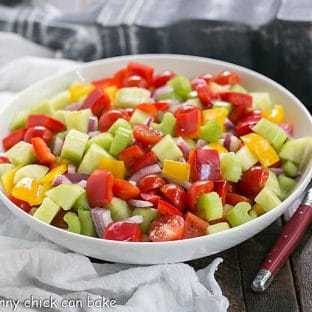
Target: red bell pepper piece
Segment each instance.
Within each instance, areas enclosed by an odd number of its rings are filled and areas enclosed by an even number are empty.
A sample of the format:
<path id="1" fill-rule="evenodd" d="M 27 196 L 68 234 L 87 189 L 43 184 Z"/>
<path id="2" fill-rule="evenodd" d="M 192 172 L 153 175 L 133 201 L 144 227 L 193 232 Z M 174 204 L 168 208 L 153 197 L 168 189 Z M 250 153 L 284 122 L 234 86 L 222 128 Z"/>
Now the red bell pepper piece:
<path id="1" fill-rule="evenodd" d="M 9 195 L 8 198 L 17 206 L 27 213 L 29 213 L 31 211 L 32 207 L 33 206 L 29 205 L 30 204 L 22 200 L 16 198 L 11 195 Z"/>
<path id="2" fill-rule="evenodd" d="M 247 196 L 254 198 L 262 189 L 265 185 L 268 179 L 269 175 L 269 169 L 264 167 L 258 166 L 254 166 L 244 172 L 238 184 L 239 192 Z"/>
<path id="3" fill-rule="evenodd" d="M 39 137 L 43 139 L 47 144 L 49 144 L 53 137 L 53 133 L 48 129 L 44 127 L 40 126 L 36 126 L 38 127 L 32 127 L 27 129 L 24 136 L 24 141 L 30 143 L 31 143 L 31 139 L 35 137 Z"/>
<path id="4" fill-rule="evenodd" d="M 40 114 L 36 114 L 34 115 L 30 115 L 27 120 L 26 125 L 27 129 L 28 128 L 39 126 L 45 127 L 53 132 L 60 132 L 65 130 L 65 124 L 58 120 L 53 118 L 46 115 Z"/>
<path id="5" fill-rule="evenodd" d="M 126 87 L 133 87 L 144 88 L 148 88 L 149 86 L 147 80 L 142 77 L 138 75 L 130 75 L 124 79 L 123 86 Z"/>
<path id="6" fill-rule="evenodd" d="M 192 138 L 197 136 L 202 122 L 202 116 L 201 111 L 198 107 L 190 106 L 185 106 L 178 109 L 175 114 L 176 120 L 176 135 L 179 136 L 188 137 Z"/>
<path id="7" fill-rule="evenodd" d="M 227 204 L 235 206 L 237 203 L 242 202 L 246 202 L 250 203 L 250 200 L 246 197 L 236 193 L 232 193 L 228 192 L 226 196 L 226 204 Z"/>
<path id="8" fill-rule="evenodd" d="M 190 212 L 187 212 L 185 216 L 185 226 L 184 231 L 183 238 L 192 238 L 206 235 L 207 234 L 208 222 L 205 221 L 194 214 Z"/>
<path id="9" fill-rule="evenodd" d="M 143 124 L 137 124 L 139 125 L 135 125 L 133 131 L 133 136 L 137 142 L 138 142 L 143 145 L 153 145 L 160 141 L 162 134 L 158 131 L 154 129 L 153 128 Z"/>
<path id="10" fill-rule="evenodd" d="M 154 70 L 153 67 L 149 66 L 149 65 L 132 62 L 129 62 L 127 68 L 129 74 L 132 75 L 137 75 L 145 79 L 149 85 L 152 83 Z"/>
<path id="11" fill-rule="evenodd" d="M 212 191 L 214 187 L 214 183 L 211 181 L 198 181 L 194 183 L 193 183 L 187 192 L 187 201 L 189 209 L 193 211 L 196 211 L 196 208 L 197 202 L 199 198 L 202 194 L 211 192 Z"/>
<path id="12" fill-rule="evenodd" d="M 135 107 L 138 109 L 148 114 L 155 119 L 157 117 L 157 113 L 158 113 L 157 109 L 155 105 L 151 103 L 152 104 L 148 103 L 141 103 L 143 104 L 139 104 Z"/>
<path id="13" fill-rule="evenodd" d="M 114 180 L 113 189 L 113 193 L 115 196 L 125 200 L 133 199 L 138 197 L 140 193 L 140 189 L 136 186 L 126 180 L 115 178 Z"/>
<path id="14" fill-rule="evenodd" d="M 112 175 L 109 171 L 103 170 L 95 170 L 89 177 L 87 180 L 86 191 L 88 200 L 91 207 L 103 207 L 112 201 L 113 194 L 113 189 L 114 179 Z"/>
<path id="15" fill-rule="evenodd" d="M 159 198 L 157 208 L 159 213 L 163 215 L 182 215 L 182 212 L 177 208 L 171 204 Z"/>
<path id="16" fill-rule="evenodd" d="M 158 204 L 158 202 L 161 198 L 162 197 L 158 195 L 153 192 L 146 193 L 142 193 L 141 191 L 140 196 L 143 200 L 152 202 L 154 206 L 157 206 Z"/>
<path id="17" fill-rule="evenodd" d="M 99 117 L 100 117 L 103 112 L 109 110 L 111 107 L 110 99 L 109 97 L 104 90 L 100 89 L 95 89 L 87 96 L 82 105 L 80 109 L 86 109 L 90 108 L 93 114 Z"/>
<path id="18" fill-rule="evenodd" d="M 213 104 L 212 101 L 213 100 L 217 98 L 216 94 L 215 94 L 209 89 L 207 83 L 206 85 L 202 84 L 198 84 L 196 87 L 197 94 L 199 99 L 201 102 L 205 107 L 206 108 L 211 108 Z"/>
<path id="19" fill-rule="evenodd" d="M 159 111 L 164 111 L 168 110 L 169 106 L 169 104 L 165 102 L 155 102 L 154 104 L 155 108 Z"/>
<path id="20" fill-rule="evenodd" d="M 24 139 L 24 137 L 26 130 L 25 128 L 20 128 L 22 129 L 18 129 L 10 133 L 4 138 L 3 138 L 2 142 L 4 150 L 5 151 L 9 150 L 12 147 L 16 144 Z"/>
<path id="21" fill-rule="evenodd" d="M 166 199 L 176 207 L 181 210 L 183 210 L 185 206 L 186 202 L 186 193 L 182 187 L 178 185 L 174 184 L 166 184 L 162 186 L 160 190 Z"/>
<path id="22" fill-rule="evenodd" d="M 156 190 L 160 188 L 167 183 L 166 182 L 162 177 L 161 177 L 157 175 L 150 175 L 146 176 L 140 180 L 138 185 L 141 191 L 144 192 L 148 192 Z"/>
<path id="23" fill-rule="evenodd" d="M 124 83 L 125 79 L 129 76 L 129 73 L 127 68 L 122 68 L 114 74 L 113 79 L 114 80 L 117 87 L 120 88 L 124 87 Z"/>
<path id="24" fill-rule="evenodd" d="M 157 161 L 157 156 L 151 151 L 142 156 L 141 158 L 137 159 L 137 161 L 132 165 L 131 170 L 132 173 L 136 172 L 142 168 L 156 163 Z"/>
<path id="25" fill-rule="evenodd" d="M 169 241 L 181 239 L 183 237 L 184 229 L 184 220 L 182 216 L 176 215 L 164 215 L 157 219 L 158 220 L 153 221 L 150 228 L 149 239 L 154 242 Z"/>
<path id="26" fill-rule="evenodd" d="M 154 76 L 152 84 L 154 88 L 158 88 L 165 85 L 169 80 L 175 76 L 175 73 L 167 70 L 162 73 L 158 75 Z"/>
<path id="27" fill-rule="evenodd" d="M 213 76 L 212 80 L 217 83 L 221 85 L 230 85 L 239 84 L 240 82 L 240 78 L 236 73 L 228 71 L 224 71 L 219 74 L 215 76 Z"/>
<path id="28" fill-rule="evenodd" d="M 218 193 L 222 200 L 223 204 L 225 204 L 226 198 L 226 196 L 230 189 L 230 185 L 228 181 L 224 180 L 220 180 L 218 181 L 214 181 L 214 191 Z"/>
<path id="29" fill-rule="evenodd" d="M 128 114 L 126 112 L 118 110 L 113 109 L 105 112 L 104 111 L 99 120 L 99 130 L 102 132 L 106 132 L 112 125 L 115 121 L 121 118 L 127 120 L 129 120 Z"/>
<path id="30" fill-rule="evenodd" d="M 101 79 L 92 81 L 92 84 L 98 89 L 104 89 L 111 86 L 115 86 L 117 85 L 116 81 L 112 78 L 105 78 Z"/>
<path id="31" fill-rule="evenodd" d="M 142 241 L 143 233 L 138 224 L 126 222 L 124 221 L 120 221 L 116 222 L 113 222 L 108 225 L 105 229 L 103 235 L 104 239 L 120 241 L 126 241 L 137 242 Z"/>
<path id="32" fill-rule="evenodd" d="M 10 163 L 10 160 L 5 156 L 0 156 L 0 164 L 6 163 Z"/>
<path id="33" fill-rule="evenodd" d="M 135 164 L 136 162 L 137 164 L 137 160 L 143 157 L 145 153 L 141 147 L 137 145 L 133 145 L 125 149 L 118 155 L 118 159 L 124 161 L 126 167 L 129 168 Z"/>
<path id="34" fill-rule="evenodd" d="M 261 113 L 262 112 L 256 111 L 253 112 L 243 117 L 237 124 L 234 129 L 236 135 L 241 136 L 245 135 L 252 132 L 252 127 L 256 125 L 258 121 L 262 118 Z"/>
<path id="35" fill-rule="evenodd" d="M 31 142 L 33 146 L 36 157 L 38 160 L 40 164 L 46 165 L 50 165 L 54 163 L 56 159 L 55 155 L 52 153 L 50 149 L 46 143 L 42 138 L 38 137 L 35 137 L 31 139 Z"/>

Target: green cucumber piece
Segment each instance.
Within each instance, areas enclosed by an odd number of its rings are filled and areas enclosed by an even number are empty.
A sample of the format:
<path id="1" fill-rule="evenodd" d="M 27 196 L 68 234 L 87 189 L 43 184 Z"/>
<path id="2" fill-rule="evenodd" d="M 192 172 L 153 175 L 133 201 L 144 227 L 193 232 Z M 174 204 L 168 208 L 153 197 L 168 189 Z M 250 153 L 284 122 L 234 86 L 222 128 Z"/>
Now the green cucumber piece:
<path id="1" fill-rule="evenodd" d="M 249 94 L 252 96 L 253 108 L 255 110 L 259 110 L 267 112 L 271 112 L 272 108 L 273 108 L 273 104 L 269 93 L 255 92 Z"/>
<path id="2" fill-rule="evenodd" d="M 166 159 L 171 160 L 177 160 L 184 156 L 182 152 L 178 147 L 173 138 L 169 134 L 164 137 L 156 144 L 153 146 L 152 150 L 156 155 L 161 162 L 162 162 Z"/>
<path id="3" fill-rule="evenodd" d="M 12 120 L 9 127 L 11 131 L 14 130 L 25 127 L 26 121 L 29 115 L 29 112 L 27 111 L 20 111 L 16 113 L 16 114 Z"/>
<path id="4" fill-rule="evenodd" d="M 279 184 L 278 179 L 276 175 L 273 171 L 269 170 L 269 174 L 268 179 L 265 185 L 265 187 L 269 188 L 272 191 L 280 198 L 282 196 L 282 192 Z"/>
<path id="5" fill-rule="evenodd" d="M 10 162 L 17 166 L 22 165 L 20 166 L 26 165 L 32 163 L 36 160 L 34 152 L 32 145 L 23 141 L 20 141 L 20 142 L 16 144 L 4 154 L 9 158 Z"/>
<path id="6" fill-rule="evenodd" d="M 112 159 L 114 158 L 106 151 L 102 148 L 96 144 L 92 144 L 85 154 L 81 163 L 78 169 L 78 172 L 84 174 L 91 174 L 92 172 L 100 167 L 101 161 L 101 160 L 105 158 Z"/>
<path id="7" fill-rule="evenodd" d="M 226 222 L 219 222 L 221 223 L 212 224 L 214 225 L 209 225 L 207 229 L 207 234 L 212 234 L 216 233 L 221 232 L 230 228 L 229 224 Z"/>
<path id="8" fill-rule="evenodd" d="M 45 176 L 49 170 L 49 168 L 48 167 L 36 164 L 30 164 L 32 165 L 27 165 L 17 170 L 14 176 L 14 184 L 15 184 L 20 180 L 25 177 L 28 177 L 36 180 L 41 178 Z"/>
<path id="9" fill-rule="evenodd" d="M 131 125 L 142 124 L 144 124 L 146 120 L 150 117 L 150 115 L 138 109 L 136 109 L 132 115 L 129 122 L 130 122 Z"/>
<path id="10" fill-rule="evenodd" d="M 73 129 L 71 130 L 70 130 L 66 136 L 62 149 L 61 154 L 61 158 L 67 159 L 75 164 L 78 164 L 82 158 L 85 149 L 89 138 L 87 134 Z"/>
<path id="11" fill-rule="evenodd" d="M 265 118 L 262 118 L 261 120 L 257 122 L 257 124 L 253 127 L 253 131 L 267 139 L 273 146 L 276 150 L 280 150 L 280 149 L 287 139 L 288 137 L 285 131 L 280 127 L 276 124 L 270 121 Z"/>
<path id="12" fill-rule="evenodd" d="M 173 100 L 182 101 L 182 98 L 177 95 L 174 91 L 172 87 L 168 86 L 162 88 L 166 88 L 167 91 L 166 92 L 162 92 L 161 94 L 156 96 L 156 100 L 158 101 Z"/>
<path id="13" fill-rule="evenodd" d="M 198 96 L 197 91 L 194 90 L 192 91 L 188 94 L 188 99 L 198 99 Z"/>
<path id="14" fill-rule="evenodd" d="M 88 131 L 89 119 L 92 115 L 92 113 L 90 109 L 83 109 L 85 110 L 75 111 L 71 111 L 65 114 L 65 124 L 67 129 L 75 129 L 81 132 L 87 133 Z"/>
<path id="15" fill-rule="evenodd" d="M 126 129 L 131 130 L 132 128 L 131 124 L 129 122 L 122 118 L 118 118 L 109 129 L 108 132 L 115 136 L 117 129 L 122 128 Z"/>
<path id="16" fill-rule="evenodd" d="M 87 198 L 86 192 L 84 192 L 78 197 L 73 206 L 73 208 L 76 212 L 80 210 L 90 210 L 90 207 Z"/>
<path id="17" fill-rule="evenodd" d="M 256 217 L 250 215 L 249 212 L 250 212 L 252 208 L 250 204 L 246 202 L 241 202 L 236 204 L 233 208 L 228 211 L 226 217 L 228 221 L 232 227 L 238 226 L 245 223 L 250 221 Z"/>
<path id="18" fill-rule="evenodd" d="M 296 180 L 295 180 L 284 175 L 279 175 L 278 178 L 279 184 L 282 191 L 282 199 L 285 199 L 292 191 L 295 187 L 297 183 Z"/>
<path id="19" fill-rule="evenodd" d="M 8 171 L 13 169 L 14 167 L 14 165 L 9 163 L 4 163 L 0 164 L 0 177 Z"/>
<path id="20" fill-rule="evenodd" d="M 231 86 L 230 91 L 232 92 L 243 93 L 245 94 L 249 92 L 245 89 L 245 88 L 238 84 L 234 84 L 236 85 Z"/>
<path id="21" fill-rule="evenodd" d="M 71 113 L 69 112 L 71 111 L 59 110 L 57 111 L 53 114 L 53 118 L 54 118 L 64 123 L 65 125 L 66 119 L 67 114 Z"/>
<path id="22" fill-rule="evenodd" d="M 63 109 L 71 103 L 70 97 L 70 93 L 67 89 L 66 91 L 61 92 L 56 95 L 50 99 L 50 103 L 54 110 L 58 110 Z"/>
<path id="23" fill-rule="evenodd" d="M 59 211 L 60 211 L 61 207 L 54 202 L 54 201 L 47 197 L 46 197 L 41 204 L 36 210 L 33 215 L 33 217 L 42 221 L 43 222 L 50 224 Z"/>
<path id="24" fill-rule="evenodd" d="M 53 188 L 46 192 L 47 197 L 48 197 L 61 207 L 64 210 L 70 210 L 73 206 L 74 204 L 81 194 L 85 192 L 85 191 L 80 185 L 76 184 L 61 184 L 56 187 Z"/>
<path id="25" fill-rule="evenodd" d="M 73 233 L 80 234 L 81 232 L 81 224 L 79 219 L 76 213 L 72 212 L 68 212 L 64 215 L 63 219 L 64 221 L 68 226 L 68 231 Z"/>
<path id="26" fill-rule="evenodd" d="M 111 202 L 107 205 L 107 208 L 110 209 L 112 218 L 114 221 L 118 221 L 126 219 L 130 217 L 131 216 L 131 212 L 129 207 L 126 201 L 116 197 L 113 197 Z"/>
<path id="27" fill-rule="evenodd" d="M 105 132 L 106 133 L 101 133 L 95 136 L 90 139 L 89 140 L 87 144 L 87 149 L 89 149 L 90 148 L 92 144 L 96 144 L 100 146 L 102 148 L 106 150 L 110 150 L 109 149 L 113 140 L 113 137 L 111 133 Z"/>
<path id="28" fill-rule="evenodd" d="M 231 103 L 223 101 L 215 100 L 217 101 L 213 101 L 213 108 L 224 108 L 229 111 L 231 111 L 232 106 Z"/>
<path id="29" fill-rule="evenodd" d="M 214 143 L 218 141 L 221 136 L 222 132 L 222 129 L 220 123 L 215 120 L 209 120 L 204 125 L 200 127 L 200 133 L 199 138 L 204 140 L 210 143 Z"/>
<path id="30" fill-rule="evenodd" d="M 240 162 L 241 166 L 243 171 L 246 171 L 258 162 L 257 158 L 255 156 L 245 144 L 243 147 L 239 149 L 239 150 L 236 154 L 237 157 Z"/>
<path id="31" fill-rule="evenodd" d="M 198 98 L 192 98 L 194 99 L 189 99 L 184 102 L 184 106 L 185 104 L 186 106 L 189 105 L 201 108 L 201 109 L 203 108 L 202 104 Z"/>
<path id="32" fill-rule="evenodd" d="M 119 127 L 116 131 L 116 132 L 110 147 L 109 152 L 111 155 L 116 156 L 123 150 L 133 142 L 132 133 L 132 131 L 128 129 L 122 128 Z"/>
<path id="33" fill-rule="evenodd" d="M 297 166 L 291 161 L 288 160 L 284 162 L 282 168 L 283 166 L 283 170 L 286 176 L 293 178 L 297 177 L 299 174 L 299 170 Z"/>
<path id="34" fill-rule="evenodd" d="M 80 221 L 81 227 L 81 234 L 94 237 L 96 236 L 95 228 L 93 223 L 90 210 L 78 209 L 78 216 Z"/>
<path id="35" fill-rule="evenodd" d="M 281 204 L 281 202 L 277 196 L 270 188 L 266 187 L 264 187 L 258 194 L 255 199 L 255 202 L 259 204 L 266 212 L 272 209 Z"/>
<path id="36" fill-rule="evenodd" d="M 167 84 L 168 86 L 172 87 L 175 94 L 176 94 L 184 100 L 186 100 L 188 96 L 188 95 L 192 90 L 191 85 L 189 79 L 181 75 L 176 75 L 176 76 L 169 80 Z"/>
<path id="37" fill-rule="evenodd" d="M 223 177 L 227 180 L 231 182 L 237 182 L 239 181 L 242 174 L 242 168 L 240 160 L 238 158 L 234 152 L 228 152 L 230 153 L 226 153 L 222 154 L 220 162 L 221 170 Z"/>
<path id="38" fill-rule="evenodd" d="M 218 194 L 219 193 L 213 192 L 209 192 L 211 193 L 206 193 L 200 196 L 199 201 L 198 199 L 197 205 L 199 216 L 208 221 L 211 221 L 216 220 L 222 218 L 223 214 L 223 209 L 222 200 Z"/>
<path id="39" fill-rule="evenodd" d="M 151 208 L 135 208 L 132 213 L 132 216 L 138 215 L 143 217 L 143 221 L 140 225 L 141 228 L 144 233 L 147 233 L 152 222 L 152 221 L 156 219 L 158 215 L 158 213 L 157 209 Z"/>
<path id="40" fill-rule="evenodd" d="M 173 136 L 175 133 L 176 119 L 172 113 L 168 112 L 165 112 L 162 118 L 161 123 L 154 123 L 154 121 L 151 125 L 153 128 L 161 132 L 166 135 L 168 134 Z"/>
<path id="41" fill-rule="evenodd" d="M 116 107 L 127 108 L 127 107 L 134 108 L 139 104 L 144 103 L 149 103 L 151 100 L 151 96 L 150 91 L 147 90 L 143 88 L 133 87 L 126 87 L 128 88 L 123 88 L 118 90 L 116 96 L 115 103 L 114 103 Z"/>
<path id="42" fill-rule="evenodd" d="M 51 104 L 51 102 L 47 100 L 44 100 L 35 105 L 31 107 L 30 112 L 32 114 L 38 114 L 53 115 L 55 111 Z"/>

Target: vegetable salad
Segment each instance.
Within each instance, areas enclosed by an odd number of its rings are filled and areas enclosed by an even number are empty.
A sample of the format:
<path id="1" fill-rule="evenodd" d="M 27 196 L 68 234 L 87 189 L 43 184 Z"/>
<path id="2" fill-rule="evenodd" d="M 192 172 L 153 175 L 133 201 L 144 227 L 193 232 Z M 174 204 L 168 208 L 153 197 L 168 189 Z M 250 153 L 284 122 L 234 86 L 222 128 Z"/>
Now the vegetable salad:
<path id="1" fill-rule="evenodd" d="M 73 82 L 65 91 L 34 105 L 28 110 L 18 112 L 10 125 L 10 132 L 2 141 L 4 153 L 0 158 L 0 175 L 2 190 L 14 204 L 37 219 L 70 232 L 112 240 L 161 242 L 208 235 L 241 225 L 275 208 L 291 193 L 296 184 L 296 179 L 311 156 L 312 137 L 293 139 L 293 125 L 285 120 L 285 112 L 281 103 L 274 103 L 267 92 L 253 92 L 244 88 L 240 78 L 236 73 L 227 71 L 215 75 L 205 74 L 191 79 L 168 70 L 158 74 L 150 65 L 131 62 L 112 76 L 90 82 Z"/>

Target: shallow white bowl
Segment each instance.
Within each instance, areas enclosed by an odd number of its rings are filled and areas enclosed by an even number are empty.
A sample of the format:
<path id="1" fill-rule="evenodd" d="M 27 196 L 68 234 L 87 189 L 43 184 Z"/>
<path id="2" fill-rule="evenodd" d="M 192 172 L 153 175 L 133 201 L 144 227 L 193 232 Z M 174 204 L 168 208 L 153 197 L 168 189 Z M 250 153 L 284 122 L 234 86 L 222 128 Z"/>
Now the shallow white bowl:
<path id="1" fill-rule="evenodd" d="M 0 199 L 15 215 L 49 240 L 81 254 L 104 260 L 116 262 L 143 264 L 170 263 L 190 260 L 217 253 L 232 247 L 248 239 L 261 231 L 274 221 L 302 194 L 312 177 L 311 163 L 303 174 L 294 192 L 279 206 L 267 213 L 255 219 L 250 222 L 223 232 L 191 239 L 159 243 L 132 243 L 104 240 L 70 233 L 39 221 L 27 214 L 10 202 L 4 194 L 0 191 Z M 150 64 L 159 72 L 168 69 L 187 76 L 191 78 L 202 73 L 217 73 L 224 70 L 236 71 L 242 77 L 242 84 L 252 91 L 265 91 L 270 93 L 274 102 L 284 105 L 286 109 L 287 119 L 295 124 L 295 136 L 306 136 L 312 134 L 312 119 L 308 111 L 298 99 L 283 87 L 271 80 L 255 72 L 236 65 L 211 59 L 191 56 L 173 55 L 162 55 L 142 55 L 117 57 L 89 63 L 69 72 L 43 80 L 20 93 L 7 105 L 1 110 L 0 119 L 0 138 L 8 133 L 8 124 L 17 111 L 64 90 L 73 80 L 84 80 L 89 81 L 110 75 L 127 64 L 130 60 Z"/>

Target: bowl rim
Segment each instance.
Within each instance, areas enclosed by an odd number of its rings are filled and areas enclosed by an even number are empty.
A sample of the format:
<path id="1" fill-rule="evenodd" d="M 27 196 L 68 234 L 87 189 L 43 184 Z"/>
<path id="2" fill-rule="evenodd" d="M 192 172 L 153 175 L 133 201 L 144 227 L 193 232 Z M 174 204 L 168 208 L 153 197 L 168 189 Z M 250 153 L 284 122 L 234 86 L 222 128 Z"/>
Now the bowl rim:
<path id="1" fill-rule="evenodd" d="M 307 187 L 312 178 L 312 165 L 310 160 L 305 178 L 297 186 L 295 191 L 284 200 L 283 200 L 279 206 L 252 220 L 236 227 L 230 228 L 224 231 L 208 235 L 185 239 L 181 239 L 172 241 L 154 242 L 139 242 L 117 241 L 83 235 L 70 232 L 39 220 L 35 218 L 21 209 L 12 202 L 8 198 L 3 191 L 0 191 L 0 199 L 11 211 L 10 206 L 16 208 L 17 213 L 25 216 L 31 219 L 31 222 L 37 222 L 62 235 L 68 235 L 74 239 L 78 238 L 86 241 L 101 242 L 104 244 L 124 246 L 137 248 L 151 246 L 157 247 L 172 246 L 181 247 L 186 244 L 192 244 L 196 242 L 201 242 L 226 236 L 231 236 L 232 233 L 243 231 L 262 220 L 269 219 L 275 212 L 280 215 L 287 206 L 294 202 Z M 36 89 L 50 81 L 64 76 L 71 73 L 77 73 L 79 76 L 79 71 L 90 67 L 102 65 L 106 63 L 131 60 L 137 58 L 149 60 L 154 59 L 178 60 L 193 61 L 211 63 L 225 67 L 229 67 L 233 70 L 238 70 L 246 73 L 266 82 L 283 93 L 292 101 L 296 103 L 308 118 L 312 125 L 312 117 L 309 111 L 297 97 L 284 87 L 270 78 L 251 69 L 232 63 L 207 57 L 178 54 L 134 54 L 130 55 L 116 56 L 98 60 L 81 64 L 73 67 L 73 68 L 40 80 L 19 92 L 1 108 L 0 114 L 8 106 L 12 104 L 22 96 L 24 92 L 28 92 L 32 89 Z M 274 222 L 277 219 L 273 217 L 270 223 Z"/>

